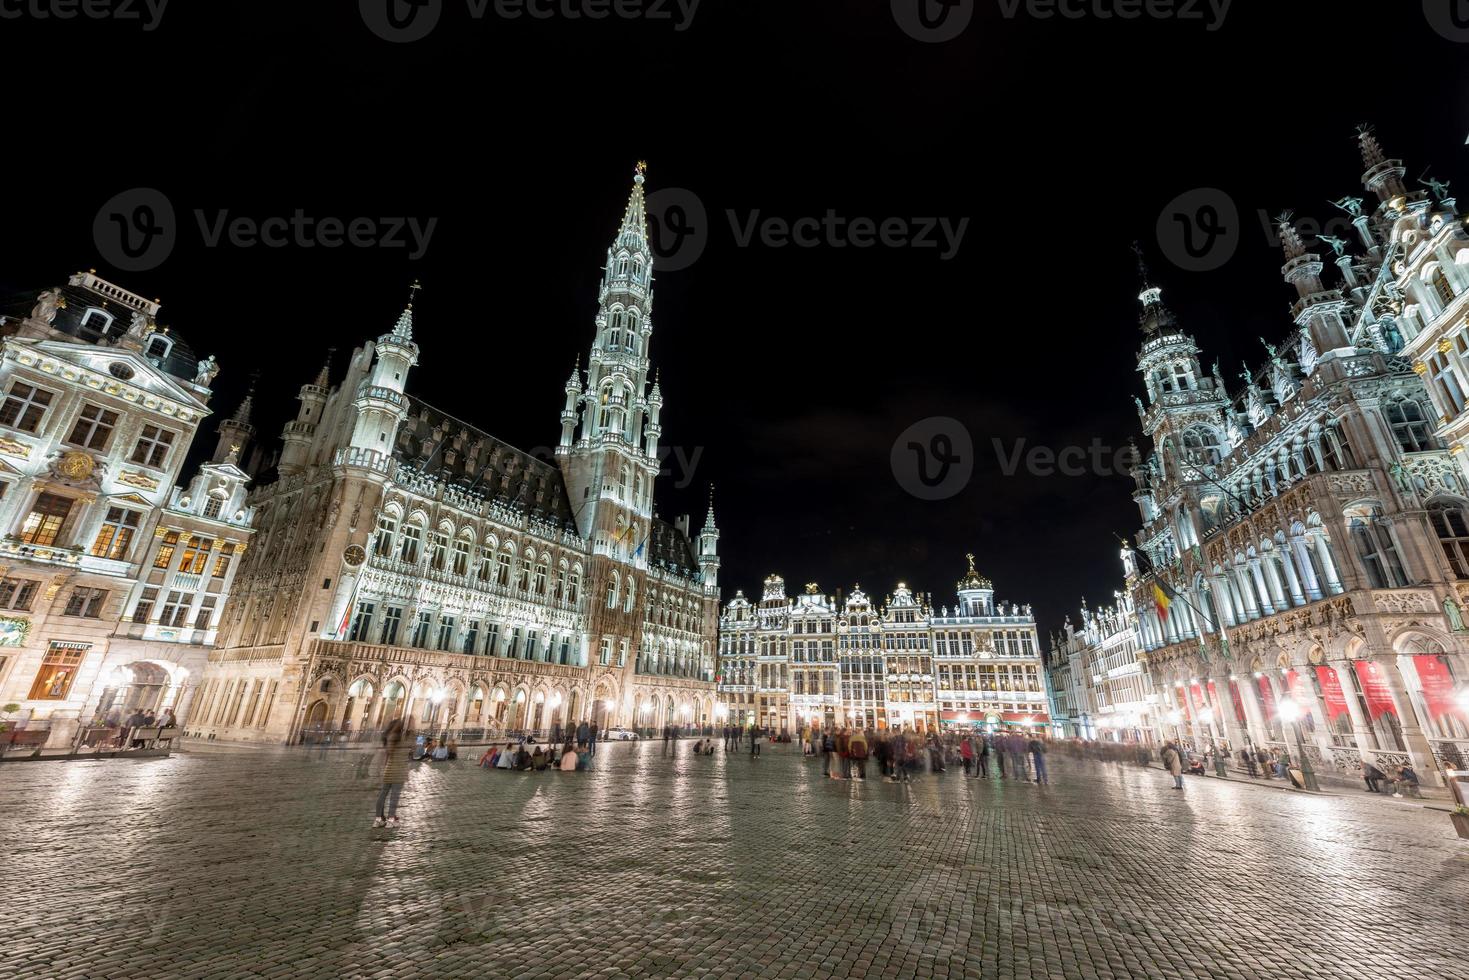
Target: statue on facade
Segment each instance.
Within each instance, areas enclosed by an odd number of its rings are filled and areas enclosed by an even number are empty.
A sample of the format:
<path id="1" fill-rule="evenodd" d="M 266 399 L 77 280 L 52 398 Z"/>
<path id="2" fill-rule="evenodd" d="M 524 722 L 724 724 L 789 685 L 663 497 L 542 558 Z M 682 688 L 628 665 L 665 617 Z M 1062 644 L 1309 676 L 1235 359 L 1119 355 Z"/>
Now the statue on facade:
<path id="1" fill-rule="evenodd" d="M 1339 257 L 1345 254 L 1346 249 L 1349 244 L 1347 240 L 1336 236 L 1322 234 L 1317 236 L 1319 240 L 1331 248 L 1334 254 Z"/>
<path id="2" fill-rule="evenodd" d="M 1427 176 L 1427 172 L 1417 180 L 1419 184 L 1429 189 L 1435 200 L 1442 201 L 1449 199 L 1449 182 L 1441 181 L 1436 178 Z"/>
<path id="3" fill-rule="evenodd" d="M 135 311 L 131 316 L 130 324 L 122 339 L 126 339 L 141 349 L 143 344 L 151 333 L 155 332 L 157 328 L 147 315 L 139 311 Z"/>
<path id="4" fill-rule="evenodd" d="M 66 301 L 58 289 L 53 288 L 42 293 L 37 297 L 37 302 L 30 313 L 30 317 L 43 323 L 50 325 L 54 320 L 58 310 L 66 307 Z"/>
<path id="5" fill-rule="evenodd" d="M 1400 461 L 1394 461 L 1390 467 L 1390 473 L 1398 487 L 1400 492 L 1407 493 L 1412 490 L 1411 482 L 1406 472 L 1405 468 Z"/>
<path id="6" fill-rule="evenodd" d="M 1329 202 L 1335 207 L 1345 212 L 1350 216 L 1354 218 L 1361 216 L 1362 214 L 1363 199 L 1351 196 L 1347 196 L 1338 201 Z"/>
<path id="7" fill-rule="evenodd" d="M 194 382 L 198 386 L 208 387 L 219 372 L 218 362 L 214 355 L 210 355 L 198 362 Z"/>
<path id="8" fill-rule="evenodd" d="M 1466 631 L 1461 608 L 1452 596 L 1446 596 L 1443 602 L 1443 609 L 1452 633 L 1460 633 Z"/>

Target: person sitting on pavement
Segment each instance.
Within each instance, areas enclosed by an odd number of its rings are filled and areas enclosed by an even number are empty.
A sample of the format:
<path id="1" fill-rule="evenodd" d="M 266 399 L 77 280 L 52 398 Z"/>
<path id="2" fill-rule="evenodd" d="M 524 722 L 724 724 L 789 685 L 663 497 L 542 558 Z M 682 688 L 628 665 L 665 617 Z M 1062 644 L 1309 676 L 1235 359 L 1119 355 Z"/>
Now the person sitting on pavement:
<path id="1" fill-rule="evenodd" d="M 575 747 L 571 741 L 568 741 L 563 748 L 559 763 L 559 769 L 564 772 L 575 771 L 578 766 L 578 759 Z"/>
<path id="2" fill-rule="evenodd" d="M 1394 796 L 1401 797 L 1405 795 L 1410 795 L 1418 798 L 1422 798 L 1419 779 L 1414 769 L 1409 765 L 1401 765 L 1397 770 L 1394 785 Z"/>
<path id="3" fill-rule="evenodd" d="M 1188 773 L 1191 775 L 1205 775 L 1205 767 L 1204 763 L 1200 758 L 1190 755 L 1188 762 Z"/>
<path id="4" fill-rule="evenodd" d="M 431 754 L 432 761 L 447 761 L 449 758 L 449 751 L 447 743 L 438 743 Z"/>
<path id="5" fill-rule="evenodd" d="M 451 738 L 446 742 L 447 756 L 448 760 L 457 760 L 457 743 L 455 739 Z"/>
<path id="6" fill-rule="evenodd" d="M 493 768 L 495 761 L 495 746 L 490 744 L 477 762 L 478 767 L 485 769 Z"/>
<path id="7" fill-rule="evenodd" d="M 1370 762 L 1363 760 L 1361 764 L 1362 775 L 1367 787 L 1366 791 L 1375 793 L 1381 791 L 1379 784 L 1387 778 L 1383 772 Z"/>
<path id="8" fill-rule="evenodd" d="M 499 752 L 496 763 L 496 767 L 500 769 L 510 769 L 514 767 L 515 757 L 517 750 L 516 746 L 512 743 L 507 743 L 505 747 Z"/>
<path id="9" fill-rule="evenodd" d="M 537 771 L 544 771 L 547 767 L 547 755 L 539 745 L 534 750 L 531 756 L 531 768 Z"/>

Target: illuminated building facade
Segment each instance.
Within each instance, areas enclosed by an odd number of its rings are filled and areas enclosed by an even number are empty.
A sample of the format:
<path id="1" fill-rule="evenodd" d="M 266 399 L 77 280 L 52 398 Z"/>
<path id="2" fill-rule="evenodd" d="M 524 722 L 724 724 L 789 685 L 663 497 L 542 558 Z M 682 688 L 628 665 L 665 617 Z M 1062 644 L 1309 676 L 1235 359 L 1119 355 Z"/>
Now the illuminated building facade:
<path id="1" fill-rule="evenodd" d="M 994 602 L 992 584 L 975 570 L 971 555 L 968 572 L 958 585 L 956 604 L 939 608 L 900 582 L 879 609 L 858 585 L 846 597 L 828 597 L 813 582 L 794 600 L 786 594 L 784 578 L 768 576 L 758 605 L 737 592 L 721 615 L 719 694 L 731 720 L 776 731 L 804 728 L 860 727 L 869 729 L 904 728 L 933 732 L 951 724 L 1042 726 L 1048 722 L 1048 706 L 1034 619 L 1028 606 Z"/>
<path id="2" fill-rule="evenodd" d="M 1469 600 L 1469 490 L 1457 453 L 1461 323 L 1451 323 L 1469 291 L 1469 253 L 1454 202 L 1437 180 L 1409 191 L 1402 162 L 1388 158 L 1369 129 L 1358 137 L 1371 207 L 1350 196 L 1335 203 L 1350 216 L 1358 240 L 1320 239 L 1335 254 L 1333 282 L 1322 280 L 1327 263 L 1306 245 L 1286 214 L 1278 226 L 1285 259 L 1282 275 L 1295 292 L 1291 330 L 1259 370 L 1245 370 L 1240 388 L 1231 394 L 1217 365 L 1208 376 L 1200 370 L 1199 349 L 1164 305 L 1158 288 L 1144 281 L 1140 365 L 1149 403 L 1137 405 L 1150 450 L 1135 474 L 1143 527 L 1124 558 L 1147 666 L 1161 699 L 1157 732 L 1201 747 L 1209 743 L 1296 750 L 1297 737 L 1314 768 L 1351 777 L 1365 758 L 1383 767 L 1411 762 L 1425 780 L 1437 780 L 1440 767 L 1463 768 L 1469 740 L 1464 689 L 1469 673 L 1463 609 Z"/>

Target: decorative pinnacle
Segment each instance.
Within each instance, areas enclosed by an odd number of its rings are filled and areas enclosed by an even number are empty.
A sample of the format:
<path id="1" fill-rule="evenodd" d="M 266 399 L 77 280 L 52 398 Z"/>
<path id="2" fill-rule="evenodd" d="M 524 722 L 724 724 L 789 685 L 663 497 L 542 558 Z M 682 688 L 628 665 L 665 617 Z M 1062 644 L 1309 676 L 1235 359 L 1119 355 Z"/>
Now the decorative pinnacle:
<path id="1" fill-rule="evenodd" d="M 635 167 L 634 183 L 639 184 L 644 183 L 647 169 L 647 162 L 644 160 L 639 160 Z"/>
<path id="2" fill-rule="evenodd" d="M 1374 134 L 1372 125 L 1368 123 L 1361 123 L 1356 128 L 1356 135 L 1359 143 L 1364 165 L 1369 170 L 1376 166 L 1385 162 L 1385 155 Z"/>
<path id="3" fill-rule="evenodd" d="M 331 361 L 336 349 L 335 347 L 329 347 L 326 353 L 326 357 L 314 383 L 316 387 L 325 388 L 329 386 L 329 381 Z"/>
<path id="4" fill-rule="evenodd" d="M 1288 259 L 1293 259 L 1305 253 L 1306 249 L 1298 231 L 1294 224 L 1294 210 L 1285 210 L 1278 215 L 1275 220 L 1285 254 Z"/>
<path id="5" fill-rule="evenodd" d="M 400 339 L 412 341 L 412 315 L 413 303 L 416 293 L 422 288 L 420 283 L 416 278 L 410 287 L 410 296 L 392 331 L 393 335 Z"/>

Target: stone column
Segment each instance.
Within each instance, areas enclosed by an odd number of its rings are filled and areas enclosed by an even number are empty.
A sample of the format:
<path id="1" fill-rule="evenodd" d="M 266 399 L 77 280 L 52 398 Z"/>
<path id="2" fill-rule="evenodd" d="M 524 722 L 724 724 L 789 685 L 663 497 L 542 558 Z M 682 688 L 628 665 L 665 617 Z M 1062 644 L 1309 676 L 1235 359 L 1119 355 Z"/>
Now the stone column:
<path id="1" fill-rule="evenodd" d="M 1213 708 L 1222 736 L 1229 746 L 1231 753 L 1237 752 L 1243 743 L 1234 714 L 1234 708 L 1227 675 L 1215 675 L 1206 679 L 1213 682 L 1215 693 Z"/>
<path id="2" fill-rule="evenodd" d="M 1324 534 L 1317 534 L 1314 539 L 1317 555 L 1320 561 L 1326 581 L 1327 590 L 1332 594 L 1339 594 L 1343 589 L 1335 562 L 1331 554 L 1329 545 Z"/>
<path id="3" fill-rule="evenodd" d="M 1289 590 L 1291 603 L 1298 606 L 1305 604 L 1305 598 L 1300 581 L 1295 568 L 1295 559 L 1289 550 L 1282 550 L 1281 556 L 1282 560 L 1281 564 L 1285 574 L 1286 584 Z"/>
<path id="4" fill-rule="evenodd" d="M 1372 658 L 1381 666 L 1400 726 L 1402 736 L 1420 779 L 1432 785 L 1443 784 L 1431 746 L 1422 729 L 1408 693 L 1396 654 L 1387 654 Z"/>
<path id="5" fill-rule="evenodd" d="M 1309 601 L 1316 601 L 1323 597 L 1322 587 L 1317 579 L 1314 566 L 1309 559 L 1307 549 L 1309 545 L 1304 536 L 1294 536 L 1290 538 L 1290 546 L 1300 570 L 1306 596 Z"/>
<path id="6" fill-rule="evenodd" d="M 1247 727 L 1253 746 L 1258 747 L 1270 741 L 1270 730 L 1261 705 L 1257 679 L 1251 673 L 1234 682 L 1239 686 Z"/>
<path id="7" fill-rule="evenodd" d="M 1261 559 L 1249 559 L 1249 573 L 1257 585 L 1263 615 L 1274 615 L 1275 609 L 1271 601 L 1271 592 L 1266 582 L 1264 574 L 1261 568 Z"/>
<path id="8" fill-rule="evenodd" d="M 1342 690 L 1352 728 L 1357 750 L 1361 755 L 1374 750 L 1375 737 L 1363 712 L 1360 700 L 1357 695 L 1357 683 L 1353 662 L 1345 660 L 1331 661 L 1328 666 L 1334 671 Z"/>

